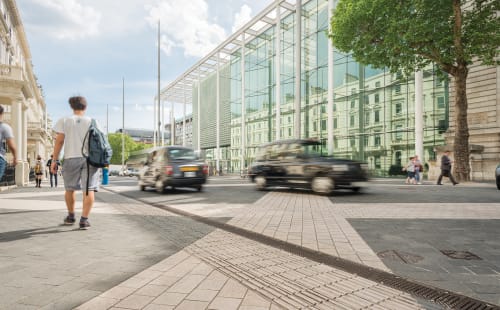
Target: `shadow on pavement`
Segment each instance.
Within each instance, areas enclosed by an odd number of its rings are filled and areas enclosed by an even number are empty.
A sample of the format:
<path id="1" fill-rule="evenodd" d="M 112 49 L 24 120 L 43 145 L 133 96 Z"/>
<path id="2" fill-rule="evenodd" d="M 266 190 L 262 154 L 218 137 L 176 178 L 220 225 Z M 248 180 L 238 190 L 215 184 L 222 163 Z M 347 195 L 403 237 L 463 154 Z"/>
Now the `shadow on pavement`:
<path id="1" fill-rule="evenodd" d="M 37 235 L 45 235 L 63 233 L 74 231 L 76 229 L 70 230 L 63 230 L 53 229 L 61 226 L 56 226 L 54 227 L 40 228 L 36 229 L 32 229 L 13 231 L 0 233 L 0 242 L 10 242 L 33 237 Z"/>

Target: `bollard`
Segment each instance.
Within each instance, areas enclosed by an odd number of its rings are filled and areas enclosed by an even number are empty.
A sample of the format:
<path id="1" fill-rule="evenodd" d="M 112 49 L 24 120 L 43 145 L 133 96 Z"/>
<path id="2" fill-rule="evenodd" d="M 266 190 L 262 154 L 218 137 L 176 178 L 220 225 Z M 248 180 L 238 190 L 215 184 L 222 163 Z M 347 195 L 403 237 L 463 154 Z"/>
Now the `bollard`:
<path id="1" fill-rule="evenodd" d="M 102 168 L 102 185 L 108 185 L 109 181 L 109 166 L 104 166 L 106 167 Z"/>

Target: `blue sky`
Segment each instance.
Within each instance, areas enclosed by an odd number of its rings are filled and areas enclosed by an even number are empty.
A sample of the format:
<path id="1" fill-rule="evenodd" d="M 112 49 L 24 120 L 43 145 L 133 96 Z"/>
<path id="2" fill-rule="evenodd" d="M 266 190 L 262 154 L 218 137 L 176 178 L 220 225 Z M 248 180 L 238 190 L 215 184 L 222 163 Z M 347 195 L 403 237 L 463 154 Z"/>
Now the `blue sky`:
<path id="1" fill-rule="evenodd" d="M 109 106 L 109 131 L 113 132 L 122 127 L 122 77 L 125 81 L 125 127 L 153 129 L 153 111 L 154 97 L 157 92 L 157 20 L 161 19 L 161 88 L 165 86 L 185 71 L 251 18 L 272 2 L 272 0 L 126 0 L 122 1 L 106 0 L 18 0 L 17 3 L 30 47 L 35 74 L 43 88 L 49 115 L 54 121 L 72 113 L 66 100 L 72 95 L 82 95 L 87 98 L 89 105 L 87 113 L 106 127 L 106 110 Z M 180 113 L 182 108 L 175 108 Z"/>

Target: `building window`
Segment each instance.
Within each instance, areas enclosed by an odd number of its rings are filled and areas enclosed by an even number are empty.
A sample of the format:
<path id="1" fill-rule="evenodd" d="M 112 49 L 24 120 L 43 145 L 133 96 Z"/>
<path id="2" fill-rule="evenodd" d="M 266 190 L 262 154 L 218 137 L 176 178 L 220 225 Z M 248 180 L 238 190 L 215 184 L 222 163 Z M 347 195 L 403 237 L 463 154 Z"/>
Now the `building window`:
<path id="1" fill-rule="evenodd" d="M 352 110 L 353 109 L 355 108 L 355 100 L 351 100 L 350 105 Z"/>
<path id="2" fill-rule="evenodd" d="M 321 120 L 321 130 L 323 131 L 327 129 L 327 121 L 325 120 Z"/>
<path id="3" fill-rule="evenodd" d="M 438 121 L 438 133 L 441 134 L 445 132 L 446 132 L 447 128 L 446 121 L 443 119 L 439 120 Z"/>
<path id="4" fill-rule="evenodd" d="M 315 120 L 313 123 L 313 131 L 316 132 L 317 130 L 317 123 Z"/>
<path id="5" fill-rule="evenodd" d="M 380 121 L 380 110 L 375 110 L 374 113 L 374 121 L 375 123 L 379 123 Z"/>
<path id="6" fill-rule="evenodd" d="M 365 103 L 364 101 L 365 105 L 367 105 L 369 104 L 369 97 L 370 96 L 366 95 L 364 97 Z"/>
<path id="7" fill-rule="evenodd" d="M 396 94 L 400 94 L 401 92 L 401 84 L 397 84 L 396 86 L 395 84 L 395 92 Z"/>
<path id="8" fill-rule="evenodd" d="M 379 94 L 375 94 L 374 97 L 374 101 L 377 105 L 379 102 L 380 98 Z"/>
<path id="9" fill-rule="evenodd" d="M 369 143 L 369 136 L 365 135 L 367 136 L 363 136 L 363 143 L 365 147 L 368 147 Z"/>
<path id="10" fill-rule="evenodd" d="M 350 145 L 351 147 L 355 147 L 356 146 L 355 139 L 356 138 L 351 138 L 350 141 Z"/>
<path id="11" fill-rule="evenodd" d="M 370 121 L 370 112 L 365 112 L 364 119 L 365 125 L 369 125 Z"/>
<path id="12" fill-rule="evenodd" d="M 374 165 L 375 169 L 380 169 L 381 167 L 381 160 L 380 156 L 375 156 L 374 159 Z"/>
<path id="13" fill-rule="evenodd" d="M 375 84 L 375 88 L 380 88 L 381 84 L 380 81 L 377 81 Z"/>
<path id="14" fill-rule="evenodd" d="M 337 138 L 334 138 L 334 148 L 337 149 L 338 147 L 338 142 Z"/>
<path id="15" fill-rule="evenodd" d="M 356 92 L 356 88 L 352 88 L 351 91 L 351 95 L 355 94 Z"/>
<path id="16" fill-rule="evenodd" d="M 333 106 L 333 110 L 334 112 L 337 111 L 336 105 L 334 102 Z"/>
<path id="17" fill-rule="evenodd" d="M 326 113 L 326 106 L 327 105 L 323 104 L 321 106 L 321 113 Z"/>
<path id="18" fill-rule="evenodd" d="M 337 123 L 337 118 L 334 118 L 333 121 L 333 128 L 336 129 L 338 124 Z"/>
<path id="19" fill-rule="evenodd" d="M 350 118 L 350 126 L 355 126 L 355 119 L 354 115 L 351 115 Z"/>
<path id="20" fill-rule="evenodd" d="M 374 145 L 376 146 L 380 146 L 381 144 L 381 139 L 380 134 L 375 134 L 374 139 Z"/>
<path id="21" fill-rule="evenodd" d="M 292 128 L 288 128 L 288 136 L 291 137 L 292 135 Z"/>
<path id="22" fill-rule="evenodd" d="M 403 136 L 402 127 L 402 125 L 397 125 L 395 129 L 395 140 L 399 141 L 402 140 Z"/>
<path id="23" fill-rule="evenodd" d="M 402 113 L 402 104 L 403 103 L 399 102 L 395 104 L 395 114 L 398 115 Z"/>
<path id="24" fill-rule="evenodd" d="M 440 108 L 445 108 L 445 102 L 444 97 L 437 97 L 437 107 Z"/>

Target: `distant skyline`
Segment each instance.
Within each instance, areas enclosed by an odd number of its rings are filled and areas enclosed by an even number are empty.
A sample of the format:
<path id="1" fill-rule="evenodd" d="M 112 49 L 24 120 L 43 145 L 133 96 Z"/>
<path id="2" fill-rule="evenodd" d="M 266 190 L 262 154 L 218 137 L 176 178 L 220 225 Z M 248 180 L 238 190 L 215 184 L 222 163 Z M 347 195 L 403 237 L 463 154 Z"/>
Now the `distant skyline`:
<path id="1" fill-rule="evenodd" d="M 87 114 L 97 119 L 105 128 L 107 104 L 109 108 L 109 132 L 113 132 L 122 127 L 122 79 L 125 79 L 125 128 L 153 129 L 153 112 L 154 98 L 157 93 L 157 41 L 158 19 L 161 23 L 161 88 L 165 87 L 258 13 L 273 0 L 195 0 L 187 1 L 165 0 L 126 0 L 117 5 L 116 1 L 106 0 L 18 0 L 17 4 L 29 44 L 35 74 L 42 87 L 49 115 L 54 123 L 61 117 L 71 114 L 67 98 L 76 95 L 86 96 L 89 104 Z M 183 114 L 181 105 L 175 108 L 177 117 Z"/>

